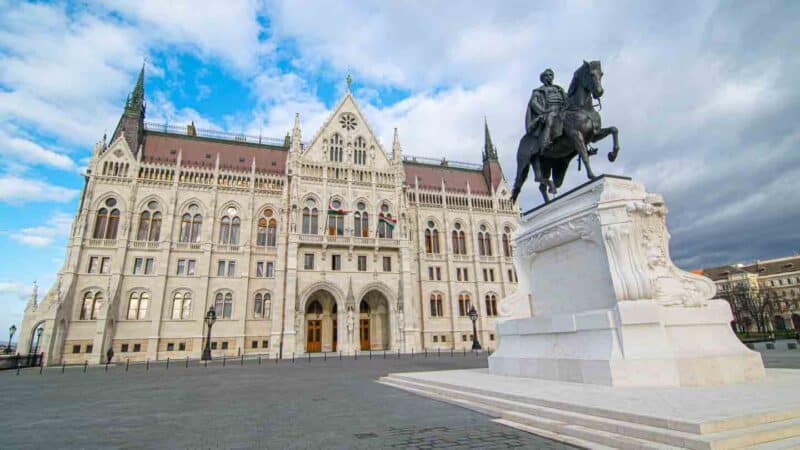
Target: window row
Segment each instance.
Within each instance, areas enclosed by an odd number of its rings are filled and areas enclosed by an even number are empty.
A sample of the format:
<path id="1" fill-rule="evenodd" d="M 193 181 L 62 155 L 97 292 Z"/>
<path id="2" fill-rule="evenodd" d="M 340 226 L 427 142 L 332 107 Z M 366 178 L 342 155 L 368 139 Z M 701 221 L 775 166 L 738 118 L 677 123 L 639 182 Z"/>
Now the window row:
<path id="1" fill-rule="evenodd" d="M 428 221 L 426 229 L 424 231 L 424 240 L 425 252 L 429 254 L 437 254 L 441 253 L 440 239 L 440 234 L 438 229 L 433 221 Z M 451 233 L 451 246 L 453 254 L 460 255 L 464 255 L 468 254 L 467 247 L 467 239 L 461 223 L 456 222 Z M 485 224 L 481 224 L 477 236 L 478 255 L 482 256 L 493 256 L 493 251 L 491 234 Z M 513 250 L 511 244 L 511 230 L 509 226 L 505 226 L 502 235 L 502 254 L 505 258 L 513 256 Z"/>
<path id="2" fill-rule="evenodd" d="M 435 266 L 428 266 L 428 280 L 433 281 L 442 281 L 442 274 L 441 267 Z M 466 267 L 456 267 L 456 281 L 460 281 L 469 282 L 469 269 Z M 495 282 L 495 272 L 493 268 L 483 268 L 482 273 L 484 282 Z M 516 271 L 510 267 L 507 272 L 509 282 L 516 283 L 517 281 Z"/>
<path id="3" fill-rule="evenodd" d="M 357 202 L 355 211 L 348 211 L 343 208 L 342 201 L 334 198 L 330 200 L 327 212 L 327 234 L 333 236 L 343 236 L 345 232 L 345 222 L 351 220 L 345 218 L 352 213 L 352 232 L 354 237 L 369 237 L 369 224 L 370 214 L 366 211 L 367 207 L 364 202 Z M 303 234 L 319 234 L 319 221 L 320 211 L 314 199 L 307 199 L 306 204 L 302 211 L 302 223 L 301 230 Z M 376 237 L 386 239 L 392 239 L 397 220 L 391 215 L 388 204 L 382 203 L 377 219 Z"/>
<path id="4" fill-rule="evenodd" d="M 311 253 L 305 253 L 303 260 L 303 270 L 315 270 L 315 254 Z M 330 269 L 333 271 L 342 271 L 342 254 L 333 254 L 330 259 L 331 263 Z M 368 269 L 368 259 L 366 255 L 357 255 L 357 262 L 356 269 L 360 272 L 366 272 Z M 382 272 L 392 272 L 392 258 L 389 256 L 382 256 Z"/>
<path id="5" fill-rule="evenodd" d="M 443 296 L 439 293 L 431 293 L 429 303 L 431 317 L 444 317 Z M 457 303 L 458 315 L 462 317 L 468 317 L 470 310 L 472 307 L 470 294 L 464 293 L 458 295 Z M 487 294 L 485 297 L 485 309 L 487 317 L 494 317 L 498 316 L 497 298 L 495 294 Z"/>

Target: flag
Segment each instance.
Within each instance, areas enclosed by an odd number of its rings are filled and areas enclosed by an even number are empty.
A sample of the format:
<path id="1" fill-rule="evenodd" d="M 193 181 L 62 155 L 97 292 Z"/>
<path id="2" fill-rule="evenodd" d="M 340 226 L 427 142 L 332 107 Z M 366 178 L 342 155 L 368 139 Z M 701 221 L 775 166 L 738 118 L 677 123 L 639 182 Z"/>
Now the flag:
<path id="1" fill-rule="evenodd" d="M 349 213 L 350 211 L 345 210 L 342 208 L 337 209 L 335 208 L 329 203 L 328 208 L 328 214 L 335 215 L 344 215 Z"/>
<path id="2" fill-rule="evenodd" d="M 394 228 L 397 222 L 397 220 L 389 216 L 385 215 L 381 212 L 378 217 L 379 217 L 379 220 L 385 222 L 390 228 Z"/>

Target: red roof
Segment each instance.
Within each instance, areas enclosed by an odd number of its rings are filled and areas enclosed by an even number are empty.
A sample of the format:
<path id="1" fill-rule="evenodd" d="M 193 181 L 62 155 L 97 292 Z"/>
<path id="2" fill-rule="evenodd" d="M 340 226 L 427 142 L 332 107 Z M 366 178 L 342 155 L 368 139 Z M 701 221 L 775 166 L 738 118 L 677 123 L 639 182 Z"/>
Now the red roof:
<path id="1" fill-rule="evenodd" d="M 198 137 L 147 131 L 144 140 L 143 160 L 149 162 L 173 163 L 177 161 L 178 149 L 182 154 L 182 166 L 206 167 L 214 168 L 218 154 L 221 168 L 228 170 L 251 171 L 253 158 L 256 162 L 256 170 L 262 172 L 285 173 L 285 164 L 289 151 L 284 147 L 246 143 Z"/>
<path id="2" fill-rule="evenodd" d="M 474 170 L 451 167 L 417 163 L 404 161 L 404 166 L 406 177 L 405 181 L 408 186 L 415 187 L 415 179 L 418 179 L 420 188 L 440 190 L 442 185 L 442 180 L 444 180 L 446 190 L 467 192 L 467 183 L 472 193 L 489 195 L 490 190 L 483 172 L 480 170 Z"/>

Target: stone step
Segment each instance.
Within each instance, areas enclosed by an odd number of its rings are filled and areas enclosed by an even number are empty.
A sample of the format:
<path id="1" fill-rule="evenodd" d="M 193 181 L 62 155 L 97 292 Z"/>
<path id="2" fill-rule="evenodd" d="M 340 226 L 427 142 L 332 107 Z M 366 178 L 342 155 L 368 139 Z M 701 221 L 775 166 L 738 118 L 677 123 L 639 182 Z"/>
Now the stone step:
<path id="1" fill-rule="evenodd" d="M 380 379 L 402 389 L 412 390 L 419 395 L 433 396 L 452 403 L 469 405 L 470 409 L 478 410 L 482 408 L 502 417 L 561 434 L 569 434 L 557 427 L 559 423 L 573 427 L 570 434 L 575 437 L 590 440 L 591 429 L 595 432 L 603 445 L 622 445 L 613 441 L 614 436 L 606 436 L 604 433 L 640 440 L 657 446 L 651 448 L 663 448 L 669 446 L 702 450 L 742 448 L 800 435 L 800 419 L 777 420 L 713 433 L 692 433 L 598 415 L 560 408 L 555 402 L 548 402 L 549 406 L 543 406 L 527 398 L 515 397 L 525 402 L 494 396 L 484 395 L 466 387 L 424 382 L 420 380 L 390 375 Z M 770 415 L 761 420 L 774 420 Z M 651 422 L 649 416 L 643 419 Z M 633 443 L 641 446 L 641 441 Z"/>
<path id="2" fill-rule="evenodd" d="M 458 400 L 489 409 L 503 418 L 531 426 L 620 448 L 652 448 L 656 449 L 681 448 L 686 441 L 693 439 L 692 435 L 675 431 L 671 432 L 653 427 L 627 423 L 609 419 L 525 404 L 518 402 L 493 398 L 476 394 L 466 393 L 440 387 L 433 387 L 405 380 L 389 379 L 396 387 L 412 389 L 418 393 L 435 395 L 448 400 Z M 562 427 L 570 427 L 571 433 L 563 432 Z M 597 441 L 590 436 L 594 432 Z"/>
<path id="3" fill-rule="evenodd" d="M 512 420 L 504 419 L 493 419 L 494 422 L 516 429 L 557 441 L 569 444 L 577 447 L 598 450 L 616 450 L 616 448 L 602 445 L 597 443 L 584 440 L 562 434 L 552 432 L 524 424 L 519 423 Z"/>
<path id="4" fill-rule="evenodd" d="M 796 449 L 800 449 L 800 437 L 792 437 L 794 438 L 783 439 L 760 444 L 759 444 L 750 448 L 753 450 L 781 450 Z"/>

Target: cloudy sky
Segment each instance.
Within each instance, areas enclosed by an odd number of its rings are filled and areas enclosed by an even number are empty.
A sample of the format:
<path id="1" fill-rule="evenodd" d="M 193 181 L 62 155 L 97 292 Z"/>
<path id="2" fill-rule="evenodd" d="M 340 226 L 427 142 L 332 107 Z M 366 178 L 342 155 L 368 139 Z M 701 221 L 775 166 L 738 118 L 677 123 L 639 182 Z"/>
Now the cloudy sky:
<path id="1" fill-rule="evenodd" d="M 507 176 L 514 176 L 516 143 L 521 136 L 526 102 L 544 67 L 554 68 L 557 83 L 566 86 L 581 60 L 601 60 L 605 71 L 603 121 L 620 129 L 622 150 L 615 165 L 596 157 L 595 172 L 630 175 L 667 199 L 673 259 L 682 267 L 691 268 L 791 254 L 800 249 L 800 157 L 798 153 L 800 105 L 800 1 L 615 2 L 558 1 L 450 2 L 253 1 L 205 2 L 140 0 L 125 2 L 28 3 L 0 0 L 0 229 L 0 331 L 18 322 L 34 279 L 46 290 L 63 262 L 65 240 L 83 181 L 80 175 L 94 143 L 113 130 L 142 62 L 147 61 L 146 92 L 148 120 L 182 125 L 192 120 L 201 127 L 281 137 L 291 128 L 294 112 L 300 113 L 305 140 L 312 136 L 343 92 L 345 75 L 352 73 L 354 94 L 386 147 L 390 146 L 392 128 L 398 127 L 405 154 L 479 162 L 483 136 L 483 117 L 487 118 Z M 523 199 L 523 209 L 539 204 L 539 194 L 529 185 Z M 585 181 L 572 167 L 565 189 Z M 607 141 L 599 145 L 604 154 L 611 144 Z"/>

